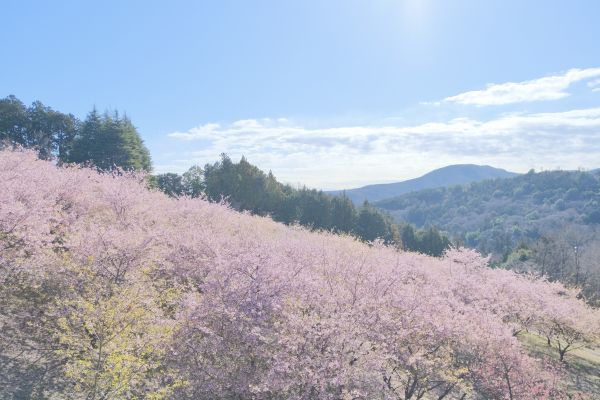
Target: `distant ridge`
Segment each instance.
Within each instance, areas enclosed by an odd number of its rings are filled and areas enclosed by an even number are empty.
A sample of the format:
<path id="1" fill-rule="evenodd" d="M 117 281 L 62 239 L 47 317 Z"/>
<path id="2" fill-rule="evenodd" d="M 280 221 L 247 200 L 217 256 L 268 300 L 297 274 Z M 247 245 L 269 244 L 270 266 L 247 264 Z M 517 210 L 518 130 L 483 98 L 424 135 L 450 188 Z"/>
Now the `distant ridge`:
<path id="1" fill-rule="evenodd" d="M 597 230 L 600 226 L 600 174 L 576 170 L 557 170 L 537 172 L 532 171 L 512 178 L 481 181 L 462 186 L 431 188 L 413 192 L 375 202 L 373 206 L 384 210 L 397 220 L 413 224 L 417 227 L 434 226 L 450 236 L 485 254 L 493 253 L 500 261 L 521 244 L 534 243 L 541 238 L 564 238 L 567 231 L 577 232 L 579 238 L 588 237 L 591 241 L 598 237 Z"/>
<path id="2" fill-rule="evenodd" d="M 353 189 L 345 190 L 345 193 L 354 203 L 359 204 L 366 200 L 373 202 L 401 195 L 412 191 L 464 184 L 485 180 L 499 178 L 508 178 L 513 177 L 519 174 L 485 165 L 465 164 L 457 164 L 448 166 L 434 170 L 420 177 L 400 182 L 385 184 L 375 184 Z M 336 191 L 328 191 L 327 193 L 333 195 L 340 195 L 343 191 L 340 190 Z"/>

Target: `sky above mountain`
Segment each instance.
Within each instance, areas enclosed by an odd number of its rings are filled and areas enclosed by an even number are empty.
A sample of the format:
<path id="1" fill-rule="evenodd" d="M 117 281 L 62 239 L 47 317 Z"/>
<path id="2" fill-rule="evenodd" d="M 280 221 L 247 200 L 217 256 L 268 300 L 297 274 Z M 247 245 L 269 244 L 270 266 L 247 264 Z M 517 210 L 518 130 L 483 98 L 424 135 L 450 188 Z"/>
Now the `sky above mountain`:
<path id="1" fill-rule="evenodd" d="M 445 0 L 152 1 L 45 1 L 10 0 L 3 2 L 0 23 L 3 61 L 0 65 L 0 96 L 13 94 L 29 104 L 33 99 L 83 118 L 91 108 L 125 110 L 137 126 L 152 154 L 156 172 L 182 172 L 192 165 L 215 161 L 223 151 L 235 159 L 244 154 L 250 161 L 287 182 L 332 189 L 408 179 L 445 165 L 463 163 L 487 164 L 519 172 L 535 169 L 597 168 L 600 160 L 600 29 L 600 1 Z"/>

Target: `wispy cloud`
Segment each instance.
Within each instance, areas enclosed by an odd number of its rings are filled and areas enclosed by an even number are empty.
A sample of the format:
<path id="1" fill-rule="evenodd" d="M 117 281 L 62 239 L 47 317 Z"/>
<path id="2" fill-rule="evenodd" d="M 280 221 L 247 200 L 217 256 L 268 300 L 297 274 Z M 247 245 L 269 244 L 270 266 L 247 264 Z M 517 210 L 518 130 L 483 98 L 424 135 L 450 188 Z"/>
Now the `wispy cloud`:
<path id="1" fill-rule="evenodd" d="M 566 90 L 575 83 L 600 76 L 600 68 L 589 68 L 587 69 L 572 69 L 560 75 L 548 76 L 532 80 L 520 82 L 510 82 L 498 84 L 489 84 L 485 89 L 465 92 L 457 95 L 446 98 L 442 101 L 447 102 L 469 105 L 481 106 L 504 105 L 516 103 L 555 100 L 561 99 L 570 95 Z M 595 80 L 596 84 L 598 84 L 599 80 Z M 593 90 L 596 90 L 596 86 L 593 86 Z"/>
<path id="2" fill-rule="evenodd" d="M 593 92 L 600 92 L 600 79 L 596 79 L 589 82 L 588 83 L 588 87 L 590 87 Z"/>
<path id="3" fill-rule="evenodd" d="M 170 133 L 170 138 L 198 143 L 198 149 L 189 152 L 186 160 L 180 160 L 179 165 L 186 168 L 193 163 L 214 162 L 218 154 L 225 152 L 235 158 L 244 155 L 264 169 L 271 169 L 284 181 L 305 183 L 311 186 L 325 188 L 345 188 L 369 183 L 392 181 L 412 177 L 436 167 L 461 162 L 485 163 L 523 171 L 533 167 L 557 168 L 597 167 L 597 161 L 600 157 L 600 107 L 559 112 L 545 113 L 510 114 L 487 120 L 460 118 L 411 126 L 350 126 L 327 128 L 308 128 L 284 119 L 255 119 L 238 121 L 230 124 L 205 124 L 186 131 Z"/>

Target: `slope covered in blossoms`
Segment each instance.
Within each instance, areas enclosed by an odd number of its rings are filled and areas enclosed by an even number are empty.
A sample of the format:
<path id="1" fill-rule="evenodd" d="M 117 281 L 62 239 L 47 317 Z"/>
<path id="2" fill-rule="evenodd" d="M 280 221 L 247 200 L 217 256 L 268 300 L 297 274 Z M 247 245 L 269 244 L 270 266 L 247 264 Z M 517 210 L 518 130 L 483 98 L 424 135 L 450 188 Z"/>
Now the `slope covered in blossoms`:
<path id="1" fill-rule="evenodd" d="M 529 356 L 517 338 L 524 331 L 539 333 L 568 360 L 569 350 L 597 337 L 600 315 L 583 304 L 565 287 L 486 267 L 486 261 L 472 251 L 454 250 L 441 259 L 400 252 L 376 243 L 370 247 L 351 238 L 286 226 L 265 218 L 236 213 L 224 205 L 196 199 L 175 199 L 147 190 L 141 176 L 100 174 L 85 168 L 58 168 L 26 152 L 1 152 L 0 157 L 0 398 L 111 399 L 530 399 L 566 398 L 560 387 L 560 366 Z"/>

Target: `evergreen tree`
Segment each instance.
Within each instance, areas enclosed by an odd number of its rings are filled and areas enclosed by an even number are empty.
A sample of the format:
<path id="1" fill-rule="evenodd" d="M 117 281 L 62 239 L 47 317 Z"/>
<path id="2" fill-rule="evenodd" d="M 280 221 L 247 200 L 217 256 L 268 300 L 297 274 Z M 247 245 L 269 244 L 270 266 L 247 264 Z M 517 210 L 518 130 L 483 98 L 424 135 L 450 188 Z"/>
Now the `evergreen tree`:
<path id="1" fill-rule="evenodd" d="M 281 188 L 282 193 L 281 202 L 274 207 L 274 219 L 288 224 L 292 224 L 298 222 L 300 218 L 300 214 L 299 199 L 296 195 L 296 190 L 289 185 L 282 185 Z"/>
<path id="2" fill-rule="evenodd" d="M 140 135 L 130 119 L 129 119 L 126 114 L 121 122 L 121 130 L 125 139 L 125 149 L 127 152 L 128 159 L 126 161 L 129 165 L 127 166 L 136 169 L 141 169 L 147 171 L 152 171 L 152 163 L 150 153 L 149 151 L 143 142 Z"/>
<path id="3" fill-rule="evenodd" d="M 12 95 L 0 100 L 0 145 L 4 147 L 12 147 L 19 146 L 37 150 L 40 157 L 44 159 L 56 157 L 61 161 L 65 160 L 71 147 L 79 122 L 73 115 L 60 113 L 36 100 L 29 108 Z"/>
<path id="4" fill-rule="evenodd" d="M 449 240 L 445 237 L 440 234 L 437 230 L 431 227 L 419 233 L 419 250 L 424 253 L 435 256 L 441 256 L 445 250 L 449 248 L 450 244 Z"/>
<path id="5" fill-rule="evenodd" d="M 196 196 L 203 192 L 209 200 L 216 201 L 226 199 L 233 208 L 261 215 L 270 215 L 274 220 L 289 224 L 297 223 L 315 229 L 331 230 L 337 233 L 348 233 L 366 241 L 372 241 L 379 238 L 390 244 L 412 251 L 417 251 L 433 255 L 440 255 L 449 245 L 449 241 L 433 228 L 426 232 L 416 232 L 411 225 L 398 226 L 390 216 L 373 207 L 367 202 L 358 210 L 347 196 L 332 197 L 320 191 L 304 187 L 299 189 L 278 182 L 270 171 L 267 175 L 243 157 L 238 163 L 234 163 L 226 154 L 222 154 L 219 162 L 205 165 L 204 169 L 195 166 L 181 176 L 174 174 L 163 174 L 154 177 L 154 185 L 170 195 L 175 196 L 185 194 Z"/>
<path id="6" fill-rule="evenodd" d="M 331 201 L 331 212 L 332 228 L 337 232 L 346 232 L 348 233 L 356 231 L 357 217 L 356 209 L 351 200 L 344 193 L 340 196 L 333 197 Z"/>
<path id="7" fill-rule="evenodd" d="M 204 169 L 204 180 L 206 187 L 206 194 L 209 200 L 215 201 L 219 201 L 224 198 L 228 198 L 233 205 L 238 202 L 238 199 L 233 198 L 237 191 L 236 189 L 239 184 L 239 178 L 236 173 L 234 164 L 226 154 L 221 154 L 221 161 L 211 164 L 207 164 Z"/>
<path id="8" fill-rule="evenodd" d="M 117 112 L 112 117 L 107 112 L 101 117 L 95 108 L 88 116 L 75 140 L 72 151 L 68 159 L 71 162 L 92 164 L 101 170 L 111 170 L 117 167 L 129 170 L 151 170 L 151 161 L 149 152 L 136 129 L 127 117 L 120 118 Z"/>
<path id="9" fill-rule="evenodd" d="M 297 199 L 298 221 L 301 225 L 308 226 L 318 229 L 329 229 L 331 226 L 331 220 L 330 197 L 319 191 L 313 190 L 304 187 L 294 192 L 294 194 Z"/>
<path id="10" fill-rule="evenodd" d="M 415 251 L 419 248 L 418 243 L 415 233 L 415 229 L 409 224 L 404 224 L 400 230 L 400 236 L 402 248 L 408 251 Z"/>
<path id="11" fill-rule="evenodd" d="M 372 207 L 370 205 L 366 200 L 358 213 L 357 229 L 357 233 L 363 240 L 370 241 L 377 239 L 382 239 L 388 241 L 391 239 L 391 232 L 389 228 L 389 225 L 382 214 Z"/>

